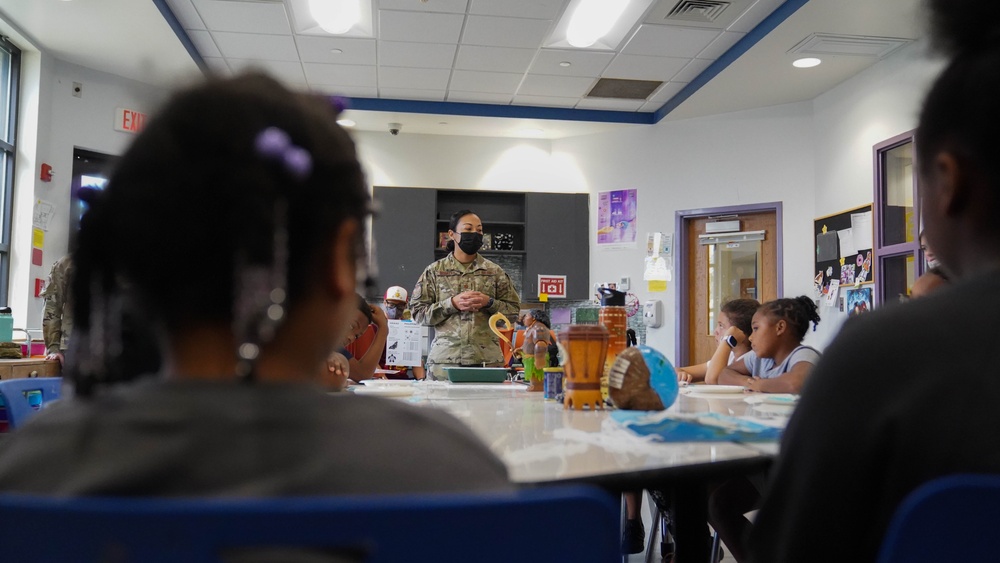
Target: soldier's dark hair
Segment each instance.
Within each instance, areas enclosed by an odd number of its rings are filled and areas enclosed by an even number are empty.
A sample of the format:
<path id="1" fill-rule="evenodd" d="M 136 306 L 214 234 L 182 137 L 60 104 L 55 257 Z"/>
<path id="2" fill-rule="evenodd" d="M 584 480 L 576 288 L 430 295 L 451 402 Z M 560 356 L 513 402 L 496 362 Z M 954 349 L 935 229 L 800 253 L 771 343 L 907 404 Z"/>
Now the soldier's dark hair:
<path id="1" fill-rule="evenodd" d="M 807 296 L 800 296 L 795 298 L 783 298 L 770 301 L 765 303 L 759 307 L 758 312 L 766 314 L 772 318 L 784 320 L 793 327 L 800 343 L 805 336 L 810 322 L 812 322 L 814 331 L 820 320 L 817 306 L 813 300 Z"/>
<path id="2" fill-rule="evenodd" d="M 457 228 L 459 220 L 463 217 L 470 214 L 477 214 L 473 211 L 468 209 L 461 209 L 453 214 L 450 218 L 449 223 L 449 230 L 455 232 Z M 449 239 L 447 243 L 446 247 L 449 252 L 454 252 L 455 244 L 453 240 Z"/>
<path id="3" fill-rule="evenodd" d="M 732 299 L 723 304 L 720 310 L 728 316 L 731 325 L 735 326 L 741 330 L 747 337 L 752 333 L 752 317 L 760 306 L 759 302 L 753 299 Z"/>
<path id="4" fill-rule="evenodd" d="M 263 74 L 247 74 L 228 79 L 213 79 L 175 94 L 150 120 L 117 165 L 105 190 L 83 218 L 74 254 L 76 270 L 73 282 L 76 327 L 86 331 L 104 296 L 112 296 L 123 282 L 134 291 L 144 317 L 171 332 L 199 323 L 233 322 L 237 262 L 267 266 L 276 261 L 277 209 L 281 206 L 287 238 L 285 311 L 293 309 L 309 287 L 328 275 L 330 249 L 343 222 L 354 218 L 361 225 L 369 207 L 368 191 L 352 140 L 335 122 L 341 107 L 327 98 L 294 93 Z M 305 175 L 291 174 L 288 161 L 263 157 L 255 144 L 263 131 L 271 127 L 283 132 L 292 145 L 307 152 L 312 168 Z"/>
<path id="5" fill-rule="evenodd" d="M 924 101 L 916 136 L 916 149 L 921 172 L 927 175 L 934 163 L 934 155 L 947 150 L 961 162 L 965 172 L 974 180 L 996 187 L 1000 178 L 1000 163 L 996 156 L 1000 150 L 1000 140 L 994 126 L 1000 119 L 1000 106 L 996 103 L 1000 85 L 1000 3 L 981 0 L 928 0 L 932 43 L 938 50 L 953 58 L 935 82 Z M 997 189 L 989 189 L 976 196 L 986 200 L 976 202 L 988 209 L 1000 208 L 1000 194 Z"/>

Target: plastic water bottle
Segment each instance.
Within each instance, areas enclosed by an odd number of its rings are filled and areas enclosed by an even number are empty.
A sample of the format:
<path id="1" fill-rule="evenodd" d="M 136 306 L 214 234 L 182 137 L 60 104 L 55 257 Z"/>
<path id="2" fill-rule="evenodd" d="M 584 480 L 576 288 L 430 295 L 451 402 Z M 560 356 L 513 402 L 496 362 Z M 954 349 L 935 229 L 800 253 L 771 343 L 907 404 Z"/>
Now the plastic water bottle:
<path id="1" fill-rule="evenodd" d="M 2 307 L 0 310 L 0 342 L 11 342 L 13 339 L 13 319 L 11 309 L 8 307 Z"/>

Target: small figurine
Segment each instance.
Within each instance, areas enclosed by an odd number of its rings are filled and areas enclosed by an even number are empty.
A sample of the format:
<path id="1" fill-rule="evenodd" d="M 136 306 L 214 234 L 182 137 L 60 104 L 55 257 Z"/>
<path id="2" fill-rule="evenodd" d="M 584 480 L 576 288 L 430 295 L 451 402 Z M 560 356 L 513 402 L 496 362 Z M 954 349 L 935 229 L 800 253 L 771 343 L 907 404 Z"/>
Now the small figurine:
<path id="1" fill-rule="evenodd" d="M 532 309 L 525 313 L 524 318 L 525 329 L 522 347 L 514 353 L 520 357 L 524 367 L 524 378 L 530 384 L 528 391 L 544 391 L 544 367 L 550 367 L 550 360 L 549 347 L 555 343 L 555 337 L 550 328 L 550 322 L 548 314 L 544 311 Z"/>

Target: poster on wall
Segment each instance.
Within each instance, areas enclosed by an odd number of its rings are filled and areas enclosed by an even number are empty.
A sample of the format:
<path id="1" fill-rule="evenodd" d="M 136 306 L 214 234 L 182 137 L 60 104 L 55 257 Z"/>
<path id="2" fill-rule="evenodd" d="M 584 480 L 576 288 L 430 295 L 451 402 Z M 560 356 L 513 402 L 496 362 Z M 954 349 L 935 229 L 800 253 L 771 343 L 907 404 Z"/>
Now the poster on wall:
<path id="1" fill-rule="evenodd" d="M 637 189 L 630 189 L 602 192 L 598 193 L 597 242 L 598 248 L 619 248 L 634 247 L 636 243 Z"/>
<path id="2" fill-rule="evenodd" d="M 817 296 L 828 297 L 834 287 L 833 280 L 842 288 L 857 287 L 863 284 L 873 284 L 875 276 L 873 249 L 872 204 L 815 219 L 814 225 L 815 260 L 813 273 Z"/>

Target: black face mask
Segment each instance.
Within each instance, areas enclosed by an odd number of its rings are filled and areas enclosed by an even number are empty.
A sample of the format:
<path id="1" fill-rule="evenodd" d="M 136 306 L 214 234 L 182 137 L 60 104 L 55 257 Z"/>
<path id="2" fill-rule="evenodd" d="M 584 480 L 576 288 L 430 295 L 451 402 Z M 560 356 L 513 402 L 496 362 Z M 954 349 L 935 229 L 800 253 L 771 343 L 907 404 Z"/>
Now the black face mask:
<path id="1" fill-rule="evenodd" d="M 462 232 L 460 235 L 460 241 L 457 246 L 468 255 L 475 255 L 483 245 L 483 234 L 475 232 Z"/>

